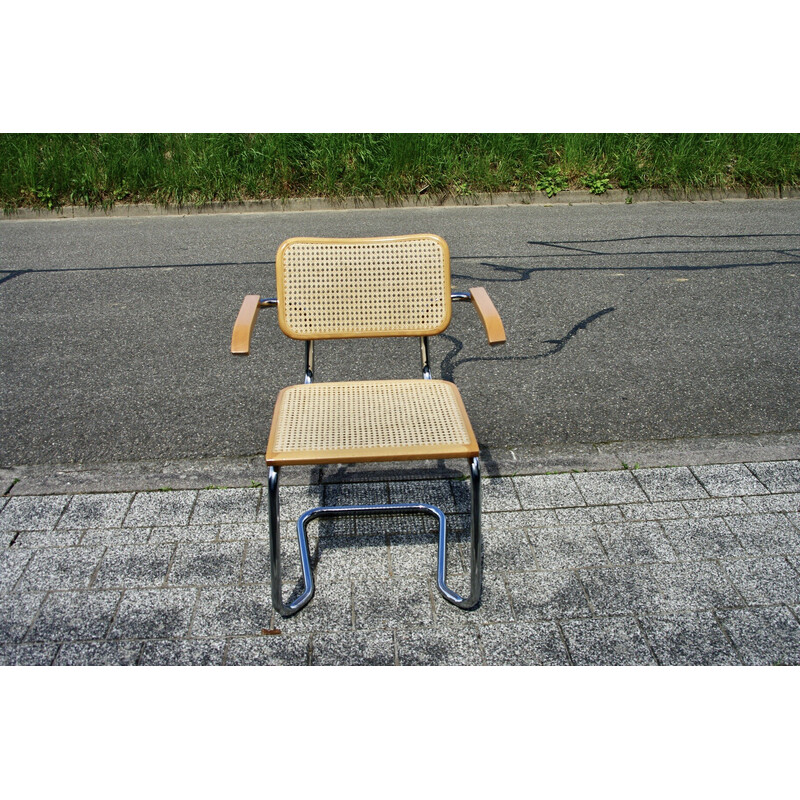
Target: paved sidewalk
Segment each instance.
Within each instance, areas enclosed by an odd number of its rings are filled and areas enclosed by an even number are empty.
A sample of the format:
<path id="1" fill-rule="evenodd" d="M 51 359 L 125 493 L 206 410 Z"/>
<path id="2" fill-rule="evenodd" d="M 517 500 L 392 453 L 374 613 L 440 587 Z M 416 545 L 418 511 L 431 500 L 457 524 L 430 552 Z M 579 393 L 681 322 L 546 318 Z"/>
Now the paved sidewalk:
<path id="1" fill-rule="evenodd" d="M 800 460 L 484 478 L 485 571 L 482 604 L 470 613 L 453 608 L 440 597 L 435 587 L 436 539 L 430 520 L 398 516 L 315 522 L 310 526 L 318 592 L 307 609 L 284 621 L 271 610 L 265 497 L 262 487 L 222 489 L 4 496 L 0 501 L 0 664 L 287 665 L 507 665 L 780 665 L 800 662 Z M 300 573 L 292 518 L 313 505 L 418 500 L 442 506 L 452 527 L 448 582 L 458 591 L 466 592 L 466 507 L 468 483 L 450 478 L 281 487 L 288 594 L 297 587 Z"/>

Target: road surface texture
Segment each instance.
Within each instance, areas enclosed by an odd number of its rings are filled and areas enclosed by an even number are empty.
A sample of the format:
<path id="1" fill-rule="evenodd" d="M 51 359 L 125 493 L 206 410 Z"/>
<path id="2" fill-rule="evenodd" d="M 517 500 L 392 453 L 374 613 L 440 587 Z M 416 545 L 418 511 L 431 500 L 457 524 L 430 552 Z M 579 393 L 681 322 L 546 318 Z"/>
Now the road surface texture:
<path id="1" fill-rule="evenodd" d="M 0 222 L 0 321 L 2 328 L 0 463 L 0 664 L 691 664 L 800 665 L 800 200 L 611 204 L 234 214 Z M 450 243 L 454 289 L 486 286 L 504 319 L 509 344 L 490 350 L 470 305 L 455 304 L 452 327 L 432 343 L 434 374 L 458 383 L 483 452 L 485 571 L 481 604 L 469 613 L 447 605 L 435 591 L 435 534 L 414 517 L 339 519 L 310 526 L 317 595 L 300 614 L 286 621 L 271 610 L 263 456 L 277 390 L 302 378 L 303 346 L 281 335 L 272 311 L 262 310 L 249 359 L 228 354 L 232 323 L 245 293 L 275 294 L 274 257 L 279 243 L 292 235 L 370 236 L 436 232 Z M 456 592 L 466 590 L 466 463 L 411 464 L 409 474 L 390 465 L 284 469 L 282 496 L 287 595 L 299 588 L 291 522 L 308 506 L 362 502 L 429 502 L 449 513 L 449 579 Z M 317 380 L 420 375 L 417 340 L 319 343 Z"/>
<path id="2" fill-rule="evenodd" d="M 492 452 L 613 442 L 797 433 L 800 396 L 800 200 L 487 207 L 237 214 L 0 222 L 0 324 L 2 328 L 0 467 L 254 456 L 264 451 L 273 402 L 280 387 L 302 379 L 303 345 L 281 335 L 273 311 L 262 310 L 249 358 L 229 354 L 231 326 L 245 293 L 275 294 L 274 258 L 279 243 L 292 235 L 365 236 L 434 231 L 450 244 L 454 289 L 485 285 L 503 317 L 509 344 L 490 349 L 469 304 L 456 304 L 451 328 L 432 342 L 433 376 L 453 379 L 460 388 L 481 446 Z M 316 379 L 420 376 L 418 341 L 320 342 L 316 354 Z"/>

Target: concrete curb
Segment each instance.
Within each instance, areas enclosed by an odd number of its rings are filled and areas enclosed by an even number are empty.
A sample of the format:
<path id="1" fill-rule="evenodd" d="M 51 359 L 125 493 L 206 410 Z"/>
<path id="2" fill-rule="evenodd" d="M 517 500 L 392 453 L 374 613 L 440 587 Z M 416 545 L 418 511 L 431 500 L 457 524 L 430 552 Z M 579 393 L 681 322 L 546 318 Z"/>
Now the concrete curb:
<path id="1" fill-rule="evenodd" d="M 483 449 L 481 455 L 485 477 L 506 477 L 555 473 L 597 472 L 630 469 L 795 460 L 800 458 L 800 432 L 746 436 L 690 438 L 660 441 L 614 442 L 565 446 L 542 446 L 499 450 Z M 0 470 L 0 496 L 147 491 L 166 489 L 247 488 L 263 485 L 267 472 L 263 454 L 245 457 L 54 465 L 23 465 Z M 321 467 L 297 467 L 283 471 L 282 484 L 303 486 L 313 484 L 406 479 L 459 479 L 465 476 L 458 461 L 448 461 L 443 464 L 431 462 L 383 463 Z"/>
<path id="2" fill-rule="evenodd" d="M 81 206 L 67 206 L 58 210 L 24 208 L 3 216 L 4 221 L 51 220 L 75 218 L 124 218 L 154 216 L 183 216 L 196 214 L 335 211 L 375 209 L 497 206 L 520 205 L 550 206 L 554 205 L 627 203 L 652 202 L 721 202 L 760 199 L 800 199 L 800 187 L 770 187 L 758 195 L 742 190 L 651 190 L 628 194 L 626 190 L 612 189 L 602 195 L 595 195 L 586 190 L 564 190 L 550 199 L 542 192 L 528 192 L 482 193 L 454 196 L 421 195 L 390 203 L 383 198 L 344 198 L 338 201 L 325 198 L 300 198 L 296 199 L 235 202 L 213 202 L 200 206 L 189 205 L 161 206 L 152 203 L 130 204 L 119 204 L 110 209 L 92 209 Z"/>

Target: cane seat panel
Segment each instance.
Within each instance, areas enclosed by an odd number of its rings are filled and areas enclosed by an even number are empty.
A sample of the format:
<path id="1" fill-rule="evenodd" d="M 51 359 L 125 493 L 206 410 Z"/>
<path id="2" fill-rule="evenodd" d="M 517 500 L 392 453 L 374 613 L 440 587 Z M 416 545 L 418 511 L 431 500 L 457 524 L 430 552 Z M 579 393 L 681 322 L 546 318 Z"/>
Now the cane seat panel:
<path id="1" fill-rule="evenodd" d="M 457 386 L 447 381 L 419 379 L 321 383 L 290 386 L 280 392 L 275 407 L 266 457 L 269 465 L 340 463 L 376 461 L 457 458 L 478 456 L 479 448 Z"/>

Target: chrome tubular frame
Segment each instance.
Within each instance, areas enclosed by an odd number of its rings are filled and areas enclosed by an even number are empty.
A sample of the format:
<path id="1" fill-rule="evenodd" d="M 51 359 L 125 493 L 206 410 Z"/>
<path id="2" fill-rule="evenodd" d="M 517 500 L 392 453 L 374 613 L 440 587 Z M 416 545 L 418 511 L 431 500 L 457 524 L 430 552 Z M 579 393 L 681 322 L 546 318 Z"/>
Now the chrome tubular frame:
<path id="1" fill-rule="evenodd" d="M 482 553 L 480 468 L 478 457 L 470 459 L 471 497 L 470 571 L 470 591 L 465 599 L 446 585 L 446 517 L 439 507 L 421 503 L 413 504 L 359 505 L 312 508 L 301 515 L 297 522 L 297 531 L 303 577 L 303 591 L 293 602 L 285 603 L 283 599 L 282 582 L 282 565 L 280 548 L 279 468 L 270 466 L 268 481 L 268 504 L 270 552 L 271 590 L 273 606 L 278 613 L 287 618 L 301 610 L 314 597 L 315 587 L 308 546 L 307 524 L 314 519 L 321 517 L 335 517 L 359 514 L 401 514 L 426 513 L 435 516 L 439 522 L 438 544 L 437 587 L 447 601 L 463 609 L 473 608 L 480 600 L 482 577 Z"/>
<path id="2" fill-rule="evenodd" d="M 429 341 L 427 336 L 422 336 L 420 339 L 421 357 L 423 378 L 429 380 L 432 378 L 429 359 Z"/>
<path id="3" fill-rule="evenodd" d="M 305 362 L 304 383 L 309 384 L 313 382 L 314 370 L 314 340 L 308 339 L 305 344 Z M 429 336 L 420 336 L 420 345 L 422 373 L 424 379 L 430 380 L 432 376 L 430 365 L 429 346 Z M 259 308 L 277 307 L 278 303 L 277 298 L 260 297 Z M 451 301 L 470 301 L 472 295 L 468 292 L 451 292 Z"/>
<path id="4" fill-rule="evenodd" d="M 305 355 L 306 369 L 305 367 L 304 382 L 306 384 L 311 384 L 313 381 L 314 357 L 314 340 L 306 340 Z"/>
<path id="5" fill-rule="evenodd" d="M 444 534 L 440 529 L 439 556 L 437 582 L 440 593 L 451 603 L 463 609 L 473 608 L 480 600 L 482 580 L 482 549 L 480 463 L 478 457 L 473 457 L 470 461 L 470 591 L 466 599 L 462 597 L 447 587 L 446 582 L 446 570 L 445 541 Z"/>
<path id="6" fill-rule="evenodd" d="M 301 515 L 297 522 L 297 532 L 303 579 L 303 590 L 295 600 L 286 604 L 283 600 L 280 536 L 279 484 L 280 468 L 270 466 L 267 484 L 270 551 L 271 591 L 273 607 L 284 617 L 292 616 L 306 606 L 314 596 L 315 586 L 308 545 L 307 524 L 317 518 L 364 514 L 403 514 L 426 513 L 436 517 L 439 523 L 438 542 L 437 587 L 442 596 L 449 602 L 463 609 L 471 609 L 480 601 L 482 582 L 482 549 L 480 463 L 478 457 L 472 457 L 470 463 L 470 587 L 468 596 L 464 598 L 447 586 L 446 557 L 447 536 L 445 515 L 438 507 L 422 503 L 416 504 L 359 505 L 312 508 Z M 304 384 L 312 384 L 314 369 L 314 340 L 306 340 Z M 428 336 L 421 336 L 420 341 L 423 379 L 431 379 Z M 471 292 L 451 292 L 451 301 L 471 301 Z M 277 298 L 260 298 L 260 308 L 278 306 Z"/>

